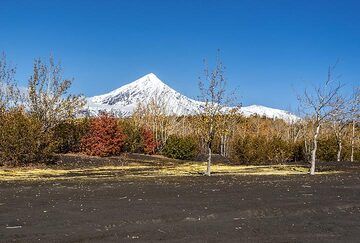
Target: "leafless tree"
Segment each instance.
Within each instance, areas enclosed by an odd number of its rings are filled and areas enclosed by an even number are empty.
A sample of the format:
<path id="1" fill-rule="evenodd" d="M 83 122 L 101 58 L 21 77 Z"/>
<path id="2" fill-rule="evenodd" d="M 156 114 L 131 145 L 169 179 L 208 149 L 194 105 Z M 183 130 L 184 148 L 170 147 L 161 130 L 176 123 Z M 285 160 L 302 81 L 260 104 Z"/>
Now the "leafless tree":
<path id="1" fill-rule="evenodd" d="M 170 123 L 172 117 L 167 107 L 166 100 L 162 97 L 167 93 L 161 93 L 154 96 L 150 98 L 148 102 L 138 103 L 136 108 L 132 116 L 136 120 L 138 121 L 139 127 L 144 126 L 151 128 L 154 136 L 155 142 L 158 144 L 164 144 L 168 136 Z"/>
<path id="2" fill-rule="evenodd" d="M 230 110 L 228 108 L 234 98 L 227 94 L 226 89 L 226 85 L 225 68 L 218 55 L 216 60 L 216 64 L 214 69 L 210 71 L 206 62 L 204 62 L 204 77 L 199 79 L 200 98 L 201 104 L 199 107 L 199 115 L 201 120 L 199 124 L 202 128 L 201 130 L 204 132 L 203 136 L 207 147 L 208 155 L 207 166 L 205 175 L 211 176 L 212 150 L 212 146 L 216 135 L 219 131 L 222 123 L 221 120 L 222 116 Z"/>
<path id="3" fill-rule="evenodd" d="M 337 76 L 335 79 L 333 76 L 333 72 L 336 65 L 329 67 L 326 80 L 318 86 L 315 86 L 311 93 L 307 90 L 305 90 L 303 95 L 298 97 L 301 109 L 310 120 L 311 118 L 314 128 L 312 134 L 312 142 L 313 144 L 311 154 L 311 163 L 310 174 L 314 176 L 315 172 L 316 156 L 318 145 L 318 137 L 320 133 L 320 129 L 323 123 L 331 117 L 334 112 L 339 109 L 343 105 L 338 95 L 342 87 L 341 83 L 339 82 Z"/>
<path id="4" fill-rule="evenodd" d="M 350 159 L 352 163 L 354 160 L 355 142 L 356 138 L 356 134 L 355 129 L 356 131 L 356 126 L 359 122 L 360 118 L 360 88 L 358 87 L 356 87 L 353 94 L 352 98 L 350 102 L 350 117 L 352 126 L 351 139 L 351 157 Z"/>
<path id="5" fill-rule="evenodd" d="M 21 101 L 22 94 L 17 86 L 15 78 L 16 70 L 16 68 L 11 66 L 7 61 L 5 53 L 0 54 L 0 111 L 3 111 L 8 109 L 12 107 L 16 107 Z"/>
<path id="6" fill-rule="evenodd" d="M 34 61 L 33 74 L 29 79 L 28 88 L 28 108 L 29 112 L 42 122 L 44 131 L 48 131 L 56 126 L 59 122 L 75 116 L 80 110 L 84 104 L 84 100 L 81 96 L 68 94 L 68 90 L 71 86 L 72 80 L 62 78 L 62 68 L 60 64 L 56 64 L 53 57 L 50 57 L 49 64 L 43 62 L 39 59 Z"/>
<path id="7" fill-rule="evenodd" d="M 220 154 L 224 157 L 228 157 L 229 155 L 229 142 L 233 134 L 236 123 L 238 123 L 241 117 L 239 113 L 239 111 L 240 107 L 235 107 L 235 108 L 228 110 L 226 114 L 219 116 L 219 123 L 220 147 Z"/>
<path id="8" fill-rule="evenodd" d="M 343 140 L 346 134 L 347 128 L 349 121 L 349 111 L 348 102 L 345 101 L 345 98 L 338 96 L 337 101 L 332 104 L 332 106 L 335 106 L 331 115 L 330 120 L 332 130 L 335 136 L 338 148 L 337 155 L 337 161 L 340 162 L 341 160 L 342 151 L 343 147 Z"/>

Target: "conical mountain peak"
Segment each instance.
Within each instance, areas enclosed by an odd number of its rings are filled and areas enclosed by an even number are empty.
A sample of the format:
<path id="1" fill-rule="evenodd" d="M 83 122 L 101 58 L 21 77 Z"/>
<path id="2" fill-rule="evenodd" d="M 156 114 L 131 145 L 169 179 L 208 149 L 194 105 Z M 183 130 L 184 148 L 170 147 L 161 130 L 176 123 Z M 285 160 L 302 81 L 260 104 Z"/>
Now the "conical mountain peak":
<path id="1" fill-rule="evenodd" d="M 112 112 L 123 116 L 127 116 L 132 114 L 139 104 L 148 104 L 152 99 L 161 100 L 160 103 L 166 105 L 166 113 L 170 115 L 190 115 L 197 114 L 203 102 L 201 102 L 188 98 L 170 87 L 163 82 L 153 73 L 149 73 L 132 82 L 125 85 L 108 93 L 101 95 L 88 98 L 88 111 L 92 114 L 97 114 L 102 111 Z M 278 118 L 290 121 L 298 119 L 297 117 L 285 111 L 262 106 L 250 106 L 248 107 L 242 107 L 241 112 L 246 116 L 256 115 L 265 116 L 271 118 Z"/>
<path id="2" fill-rule="evenodd" d="M 150 85 L 158 85 L 160 84 L 165 85 L 154 73 L 150 73 L 138 79 L 131 83 Z"/>

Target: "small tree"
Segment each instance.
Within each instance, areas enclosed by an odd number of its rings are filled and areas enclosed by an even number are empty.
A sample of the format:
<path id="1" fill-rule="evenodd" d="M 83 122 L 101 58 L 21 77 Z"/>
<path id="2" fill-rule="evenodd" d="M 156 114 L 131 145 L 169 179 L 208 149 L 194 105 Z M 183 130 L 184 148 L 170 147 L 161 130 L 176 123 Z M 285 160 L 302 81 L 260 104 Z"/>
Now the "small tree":
<path id="1" fill-rule="evenodd" d="M 30 114 L 40 120 L 43 124 L 42 128 L 44 132 L 48 132 L 56 126 L 67 119 L 72 118 L 80 111 L 84 104 L 84 100 L 81 96 L 68 94 L 68 91 L 73 81 L 68 79 L 63 79 L 62 74 L 62 68 L 60 64 L 56 64 L 53 58 L 51 56 L 48 64 L 44 63 L 39 59 L 34 61 L 33 74 L 28 81 L 28 105 Z"/>
<path id="2" fill-rule="evenodd" d="M 329 66 L 328 71 L 327 78 L 325 82 L 314 88 L 310 94 L 306 89 L 303 95 L 298 97 L 300 103 L 301 109 L 307 116 L 311 120 L 314 125 L 313 132 L 312 130 L 313 145 L 311 153 L 311 163 L 310 174 L 313 175 L 315 174 L 315 170 L 316 156 L 318 145 L 318 138 L 320 133 L 320 129 L 322 125 L 326 120 L 330 118 L 333 113 L 340 108 L 343 104 L 341 100 L 339 100 L 338 94 L 342 87 L 341 83 L 334 79 L 332 73 L 335 67 L 336 66 Z"/>
<path id="3" fill-rule="evenodd" d="M 90 128 L 88 133 L 82 139 L 82 150 L 85 154 L 95 156 L 99 156 L 103 157 L 108 156 L 118 155 L 121 153 L 123 145 L 124 145 L 125 137 L 115 117 L 111 116 L 107 114 L 103 113 L 99 117 L 93 118 L 90 122 Z"/>
<path id="4" fill-rule="evenodd" d="M 205 174 L 206 175 L 210 176 L 211 172 L 212 152 L 212 145 L 214 141 L 216 135 L 219 131 L 222 123 L 221 120 L 222 116 L 229 111 L 228 107 L 233 99 L 228 96 L 226 92 L 226 87 L 225 68 L 218 55 L 216 62 L 216 66 L 211 72 L 205 62 L 204 77 L 199 79 L 200 99 L 201 103 L 199 107 L 200 124 L 199 125 L 201 128 L 205 142 L 207 146 L 208 154 L 207 166 Z"/>

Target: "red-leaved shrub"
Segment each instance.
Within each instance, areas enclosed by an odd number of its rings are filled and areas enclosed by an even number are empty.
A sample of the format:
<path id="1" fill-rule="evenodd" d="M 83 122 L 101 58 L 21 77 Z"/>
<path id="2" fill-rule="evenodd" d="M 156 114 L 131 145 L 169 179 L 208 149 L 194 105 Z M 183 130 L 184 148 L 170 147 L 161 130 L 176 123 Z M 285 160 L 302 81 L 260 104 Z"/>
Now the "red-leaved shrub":
<path id="1" fill-rule="evenodd" d="M 81 142 L 82 146 L 82 151 L 88 155 L 105 157 L 106 156 L 119 155 L 121 151 L 124 144 L 125 136 L 121 128 L 118 124 L 116 118 L 105 113 L 97 117 L 92 119 L 90 123 L 90 128 L 88 133 L 83 137 Z"/>
<path id="2" fill-rule="evenodd" d="M 143 150 L 145 154 L 155 154 L 156 150 L 156 149 L 158 145 L 155 140 L 154 137 L 153 133 L 149 128 L 145 127 L 144 126 L 141 130 L 141 131 Z"/>

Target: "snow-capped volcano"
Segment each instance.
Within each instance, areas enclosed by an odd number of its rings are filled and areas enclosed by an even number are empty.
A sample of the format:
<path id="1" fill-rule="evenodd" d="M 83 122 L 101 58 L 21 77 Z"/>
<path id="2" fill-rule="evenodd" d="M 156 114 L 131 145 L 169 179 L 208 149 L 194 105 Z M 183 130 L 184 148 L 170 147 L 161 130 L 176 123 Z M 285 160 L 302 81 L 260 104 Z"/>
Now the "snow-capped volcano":
<path id="1" fill-rule="evenodd" d="M 118 115 L 127 116 L 131 115 L 139 104 L 149 104 L 151 100 L 157 100 L 157 104 L 162 104 L 165 109 L 167 114 L 176 115 L 189 115 L 197 113 L 202 102 L 191 99 L 179 93 L 164 83 L 154 74 L 150 73 L 134 81 L 108 93 L 102 95 L 91 97 L 87 99 L 87 108 L 91 115 L 95 115 L 102 111 L 114 113 Z M 289 121 L 297 120 L 299 118 L 283 110 L 270 108 L 262 106 L 252 105 L 253 106 L 242 107 L 241 112 L 246 116 L 256 115 L 265 116 L 269 118 L 277 118 Z"/>
<path id="2" fill-rule="evenodd" d="M 141 78 L 123 86 L 106 94 L 92 97 L 87 99 L 90 113 L 96 113 L 101 110 L 108 111 L 123 115 L 131 115 L 134 110 L 140 104 L 149 104 L 152 99 L 156 99 L 158 104 L 164 104 L 167 114 L 184 115 L 194 114 L 196 112 L 200 102 L 191 99 L 183 95 L 171 88 L 160 80 L 155 74 L 151 73 L 141 77 Z"/>

